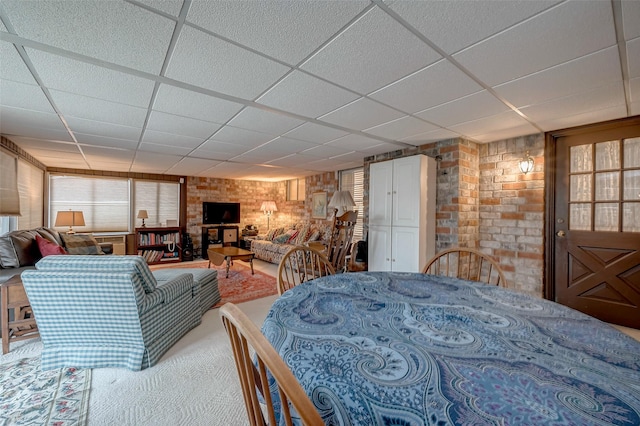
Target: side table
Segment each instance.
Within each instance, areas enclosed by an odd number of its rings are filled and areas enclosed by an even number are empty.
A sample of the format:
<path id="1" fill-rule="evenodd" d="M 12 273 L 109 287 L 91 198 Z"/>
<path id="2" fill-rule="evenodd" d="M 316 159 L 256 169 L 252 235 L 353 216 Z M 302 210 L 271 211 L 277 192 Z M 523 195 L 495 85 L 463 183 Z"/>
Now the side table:
<path id="1" fill-rule="evenodd" d="M 4 354 L 8 353 L 10 342 L 38 337 L 39 335 L 35 318 L 21 280 L 20 275 L 16 275 L 0 285 L 0 323 L 2 338 L 2 350 Z M 12 313 L 12 319 L 10 313 Z"/>

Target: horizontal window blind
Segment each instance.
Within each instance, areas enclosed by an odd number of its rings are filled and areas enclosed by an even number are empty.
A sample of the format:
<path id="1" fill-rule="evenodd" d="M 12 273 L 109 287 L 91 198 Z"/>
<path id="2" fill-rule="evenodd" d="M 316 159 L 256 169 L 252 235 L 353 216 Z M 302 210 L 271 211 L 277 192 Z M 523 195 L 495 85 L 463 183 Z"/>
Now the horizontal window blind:
<path id="1" fill-rule="evenodd" d="M 355 209 L 356 209 L 358 213 L 356 226 L 354 228 L 354 234 L 353 241 L 363 240 L 363 231 L 364 209 L 363 201 L 364 187 L 364 169 L 362 168 L 346 170 L 340 172 L 340 190 L 349 190 L 356 205 Z"/>
<path id="2" fill-rule="evenodd" d="M 166 224 L 167 220 L 179 220 L 180 204 L 180 184 L 172 182 L 162 182 L 134 180 L 134 218 L 136 217 L 139 210 L 146 210 L 148 214 L 148 219 L 144 219 L 147 226 L 159 226 L 162 224 Z M 136 226 L 141 225 L 136 222 Z"/>
<path id="3" fill-rule="evenodd" d="M 44 204 L 43 199 L 44 171 L 37 167 L 23 160 L 18 160 L 18 189 L 20 196 L 20 208 L 21 214 L 17 219 L 18 229 L 34 229 L 43 225 L 43 210 Z"/>
<path id="4" fill-rule="evenodd" d="M 0 150 L 0 215 L 5 216 L 18 216 L 20 213 L 20 198 L 18 190 L 17 157 Z"/>
<path id="5" fill-rule="evenodd" d="M 129 232 L 129 221 L 131 216 L 130 209 L 129 179 L 58 175 L 50 175 L 50 224 L 54 225 L 57 212 L 67 210 L 82 211 L 86 226 L 73 229 L 78 232 Z M 58 230 L 63 231 L 65 227 L 57 227 Z"/>

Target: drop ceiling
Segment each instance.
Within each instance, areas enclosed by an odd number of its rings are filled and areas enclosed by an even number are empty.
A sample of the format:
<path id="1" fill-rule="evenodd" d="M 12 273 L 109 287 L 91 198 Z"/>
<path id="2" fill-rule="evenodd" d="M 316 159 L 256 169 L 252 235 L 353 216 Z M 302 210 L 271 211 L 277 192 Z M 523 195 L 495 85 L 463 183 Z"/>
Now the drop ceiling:
<path id="1" fill-rule="evenodd" d="M 481 143 L 640 114 L 640 1 L 358 1 L 291 1 L 127 0 L 38 1 L 4 0 L 0 4 L 0 132 L 48 167 L 55 167 L 274 181 L 357 167 L 368 156 L 459 136 Z"/>

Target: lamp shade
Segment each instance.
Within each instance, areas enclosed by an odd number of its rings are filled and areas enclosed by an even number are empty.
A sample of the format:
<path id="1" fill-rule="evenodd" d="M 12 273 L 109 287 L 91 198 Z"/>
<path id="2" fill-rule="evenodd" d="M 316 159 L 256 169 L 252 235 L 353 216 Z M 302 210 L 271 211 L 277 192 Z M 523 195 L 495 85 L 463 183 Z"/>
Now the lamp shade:
<path id="1" fill-rule="evenodd" d="M 341 191 L 335 191 L 328 205 L 330 207 L 337 209 L 336 215 L 339 216 L 343 214 L 350 209 L 356 205 L 352 197 L 350 192 L 345 190 Z"/>
<path id="2" fill-rule="evenodd" d="M 277 211 L 277 207 L 276 206 L 275 201 L 263 201 L 260 210 L 268 214 L 270 214 L 275 211 Z"/>
<path id="3" fill-rule="evenodd" d="M 82 211 L 61 211 L 57 212 L 55 224 L 54 226 L 69 226 L 68 233 L 74 233 L 72 226 L 85 226 L 85 222 L 84 217 Z"/>
<path id="4" fill-rule="evenodd" d="M 148 212 L 145 210 L 139 210 L 137 216 L 138 219 L 146 219 L 150 216 L 148 216 Z"/>

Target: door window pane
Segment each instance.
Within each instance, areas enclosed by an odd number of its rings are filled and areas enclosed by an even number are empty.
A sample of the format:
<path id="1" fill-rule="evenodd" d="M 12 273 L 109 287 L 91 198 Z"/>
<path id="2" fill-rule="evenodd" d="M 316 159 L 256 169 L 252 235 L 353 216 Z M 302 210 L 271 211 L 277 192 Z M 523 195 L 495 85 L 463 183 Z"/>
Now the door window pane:
<path id="1" fill-rule="evenodd" d="M 619 205 L 616 203 L 603 203 L 601 204 L 596 204 L 595 209 L 594 231 L 606 231 L 617 232 L 618 230 Z"/>
<path id="2" fill-rule="evenodd" d="M 596 144 L 596 170 L 616 169 L 620 168 L 620 156 L 619 141 L 600 142 Z"/>
<path id="3" fill-rule="evenodd" d="M 592 171 L 592 152 L 591 145 L 581 145 L 579 146 L 574 146 L 570 147 L 570 173 Z"/>
<path id="4" fill-rule="evenodd" d="M 605 173 L 597 173 L 595 177 L 596 180 L 595 185 L 595 200 L 599 201 L 606 200 L 618 200 L 619 194 L 619 172 L 607 172 Z"/>
<path id="5" fill-rule="evenodd" d="M 624 140 L 624 167 L 627 168 L 636 167 L 640 167 L 640 137 L 637 138 L 627 139 Z"/>
<path id="6" fill-rule="evenodd" d="M 578 204 L 570 204 L 570 230 L 591 230 L 591 203 L 582 203 Z"/>
<path id="7" fill-rule="evenodd" d="M 624 183 L 623 200 L 640 200 L 640 170 L 635 170 L 631 171 L 624 171 Z"/>
<path id="8" fill-rule="evenodd" d="M 640 232 L 640 202 L 638 203 L 623 203 L 623 232 Z"/>
<path id="9" fill-rule="evenodd" d="M 570 178 L 570 201 L 591 201 L 591 174 L 584 174 L 582 175 L 572 175 Z"/>

